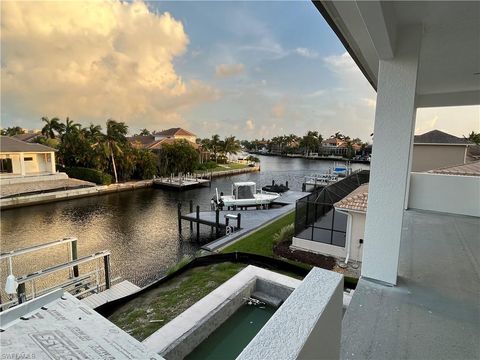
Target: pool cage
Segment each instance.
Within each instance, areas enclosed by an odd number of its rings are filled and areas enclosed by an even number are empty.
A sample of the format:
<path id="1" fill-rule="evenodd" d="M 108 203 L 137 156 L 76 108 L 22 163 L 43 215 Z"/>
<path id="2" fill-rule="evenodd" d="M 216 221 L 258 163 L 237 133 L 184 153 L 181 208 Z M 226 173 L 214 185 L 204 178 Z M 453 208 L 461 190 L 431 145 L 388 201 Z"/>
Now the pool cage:
<path id="1" fill-rule="evenodd" d="M 369 182 L 370 170 L 360 170 L 339 181 L 309 195 L 301 199 L 296 202 L 295 233 L 295 237 L 307 240 L 338 246 L 345 247 L 347 224 L 347 215 L 334 209 L 334 204 L 342 199 L 361 185 Z"/>

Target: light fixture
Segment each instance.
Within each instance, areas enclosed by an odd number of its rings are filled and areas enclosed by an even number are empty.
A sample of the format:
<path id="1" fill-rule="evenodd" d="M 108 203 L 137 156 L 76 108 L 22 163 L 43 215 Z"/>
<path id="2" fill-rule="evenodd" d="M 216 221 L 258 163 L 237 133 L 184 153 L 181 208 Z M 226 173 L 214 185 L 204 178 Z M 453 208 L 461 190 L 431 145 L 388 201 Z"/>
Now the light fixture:
<path id="1" fill-rule="evenodd" d="M 9 269 L 10 275 L 6 278 L 5 292 L 10 295 L 16 294 L 18 286 L 18 282 L 16 280 L 15 276 L 13 275 L 12 264 L 12 258 L 10 255 L 9 260 Z"/>

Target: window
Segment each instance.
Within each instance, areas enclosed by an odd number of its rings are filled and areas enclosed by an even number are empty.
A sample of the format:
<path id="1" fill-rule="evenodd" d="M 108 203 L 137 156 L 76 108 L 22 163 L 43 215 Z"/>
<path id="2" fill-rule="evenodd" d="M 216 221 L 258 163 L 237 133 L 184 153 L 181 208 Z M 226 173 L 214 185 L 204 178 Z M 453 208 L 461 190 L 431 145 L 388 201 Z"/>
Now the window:
<path id="1" fill-rule="evenodd" d="M 12 160 L 13 159 L 7 158 L 3 158 L 5 159 L 0 159 L 0 173 L 13 173 Z"/>
<path id="2" fill-rule="evenodd" d="M 24 157 L 24 161 L 33 161 L 33 157 Z"/>

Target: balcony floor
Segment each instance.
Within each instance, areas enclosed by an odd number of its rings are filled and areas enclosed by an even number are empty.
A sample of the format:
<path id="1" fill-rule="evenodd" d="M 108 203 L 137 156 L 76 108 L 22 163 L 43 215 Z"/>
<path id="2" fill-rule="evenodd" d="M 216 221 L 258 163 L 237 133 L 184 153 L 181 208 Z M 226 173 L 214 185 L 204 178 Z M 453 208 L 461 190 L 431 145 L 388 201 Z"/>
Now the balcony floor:
<path id="1" fill-rule="evenodd" d="M 406 211 L 400 253 L 398 285 L 394 288 L 361 279 L 343 320 L 341 359 L 480 359 L 480 218 L 414 211 Z"/>

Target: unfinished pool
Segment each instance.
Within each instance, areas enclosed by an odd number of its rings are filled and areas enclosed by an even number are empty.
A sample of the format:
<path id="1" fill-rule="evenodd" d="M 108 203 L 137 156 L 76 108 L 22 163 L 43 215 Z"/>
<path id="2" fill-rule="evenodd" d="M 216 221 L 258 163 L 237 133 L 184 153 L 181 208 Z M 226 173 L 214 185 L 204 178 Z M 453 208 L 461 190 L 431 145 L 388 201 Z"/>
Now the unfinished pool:
<path id="1" fill-rule="evenodd" d="M 240 354 L 249 342 L 250 342 L 276 311 L 275 307 L 261 304 L 257 305 L 252 305 L 244 304 L 205 340 L 188 355 L 186 356 L 185 360 L 218 359 L 227 360 L 234 359 Z"/>
<path id="2" fill-rule="evenodd" d="M 269 320 L 275 312 L 301 282 L 290 277 L 250 265 L 244 269 L 186 310 L 147 338 L 143 342 L 149 349 L 159 354 L 168 360 L 193 359 L 235 359 L 251 341 Z"/>

